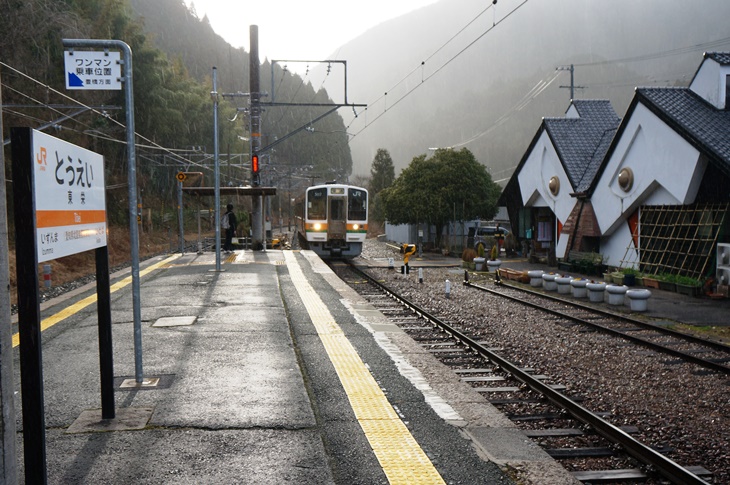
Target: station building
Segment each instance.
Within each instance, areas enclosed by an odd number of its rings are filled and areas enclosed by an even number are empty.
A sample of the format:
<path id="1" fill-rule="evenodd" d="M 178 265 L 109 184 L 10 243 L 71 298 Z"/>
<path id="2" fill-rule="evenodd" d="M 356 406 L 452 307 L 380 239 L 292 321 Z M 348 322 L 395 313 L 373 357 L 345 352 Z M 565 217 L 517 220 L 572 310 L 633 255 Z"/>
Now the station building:
<path id="1" fill-rule="evenodd" d="M 619 120 L 606 100 L 572 100 L 564 118 L 545 118 L 502 194 L 499 204 L 507 206 L 513 230 L 533 246 L 533 256 L 546 258 L 551 262 L 570 259 L 571 252 L 594 252 L 602 255 L 605 264 L 617 267 L 633 267 L 650 274 L 671 273 L 699 278 L 714 276 L 726 284 L 730 278 L 730 261 L 724 262 L 724 251 L 730 252 L 730 111 L 730 53 L 706 53 L 688 88 L 666 87 L 636 88 L 634 97 L 623 119 Z"/>

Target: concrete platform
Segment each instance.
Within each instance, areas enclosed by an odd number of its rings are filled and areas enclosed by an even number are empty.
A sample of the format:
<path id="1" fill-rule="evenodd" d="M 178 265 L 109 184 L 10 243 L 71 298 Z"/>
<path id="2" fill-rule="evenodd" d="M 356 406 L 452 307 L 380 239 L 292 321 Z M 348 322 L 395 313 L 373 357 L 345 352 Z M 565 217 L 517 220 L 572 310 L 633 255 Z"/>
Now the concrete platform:
<path id="1" fill-rule="evenodd" d="M 241 483 L 278 484 L 423 483 L 427 468 L 434 468 L 439 478 L 428 483 L 514 483 L 505 470 L 516 467 L 529 483 L 576 483 L 573 478 L 527 439 L 522 440 L 516 427 L 480 396 L 338 279 L 312 252 L 262 252 L 239 251 L 225 259 L 223 272 L 216 272 L 214 254 L 186 254 L 167 261 L 160 258 L 147 264 L 164 262 L 160 268 L 142 277 L 142 356 L 145 382 L 156 382 L 150 386 L 121 385 L 135 378 L 131 284 L 112 293 L 115 405 L 117 416 L 114 420 L 101 420 L 96 305 L 84 306 L 43 332 L 44 394 L 48 483 L 108 484 L 147 483 Z M 375 384 L 379 406 L 392 410 L 384 439 L 377 418 L 360 416 L 349 383 L 329 349 L 333 338 L 342 347 L 347 364 L 357 358 Z M 44 306 L 44 319 L 91 294 L 93 287 Z M 391 465 L 403 447 L 398 440 L 405 440 L 424 460 Z M 22 430 L 19 368 L 16 348 L 16 409 L 18 429 Z M 319 299 L 329 318 L 313 313 L 309 298 Z M 23 478 L 23 433 L 18 434 L 19 476 Z M 369 378 L 353 381 L 359 390 Z"/>

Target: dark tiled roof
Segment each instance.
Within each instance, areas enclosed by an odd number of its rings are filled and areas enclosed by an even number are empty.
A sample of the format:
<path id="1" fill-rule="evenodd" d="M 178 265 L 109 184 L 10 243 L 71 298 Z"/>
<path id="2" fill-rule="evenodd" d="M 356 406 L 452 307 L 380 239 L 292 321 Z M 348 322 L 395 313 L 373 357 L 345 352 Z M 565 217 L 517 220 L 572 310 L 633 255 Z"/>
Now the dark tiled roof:
<path id="1" fill-rule="evenodd" d="M 730 174 L 730 111 L 717 109 L 688 88 L 637 88 L 637 96 L 646 106 L 698 149 L 719 165 L 720 170 Z"/>
<path id="2" fill-rule="evenodd" d="M 726 52 L 705 52 L 705 57 L 713 60 L 722 65 L 730 65 L 730 53 Z"/>
<path id="3" fill-rule="evenodd" d="M 584 192 L 588 190 L 596 175 L 620 122 L 620 118 L 616 114 L 608 100 L 574 100 L 573 103 L 581 118 L 544 118 L 544 125 L 561 160 L 574 192 Z"/>

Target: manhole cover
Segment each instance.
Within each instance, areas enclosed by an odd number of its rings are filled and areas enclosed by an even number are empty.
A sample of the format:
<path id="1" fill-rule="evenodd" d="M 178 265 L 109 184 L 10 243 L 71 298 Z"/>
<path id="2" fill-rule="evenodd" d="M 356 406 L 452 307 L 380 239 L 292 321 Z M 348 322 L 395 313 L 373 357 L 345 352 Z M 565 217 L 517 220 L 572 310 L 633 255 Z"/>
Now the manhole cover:
<path id="1" fill-rule="evenodd" d="M 196 316 L 179 316 L 177 317 L 163 317 L 158 319 L 152 326 L 155 327 L 162 327 L 185 326 L 194 324 L 197 318 Z"/>

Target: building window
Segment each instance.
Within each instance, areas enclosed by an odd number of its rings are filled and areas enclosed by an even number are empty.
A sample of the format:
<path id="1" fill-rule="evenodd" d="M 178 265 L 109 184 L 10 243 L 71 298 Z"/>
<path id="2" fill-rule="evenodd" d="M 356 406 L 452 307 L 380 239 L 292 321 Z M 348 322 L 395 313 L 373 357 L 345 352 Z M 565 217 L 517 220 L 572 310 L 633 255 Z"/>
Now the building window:
<path id="1" fill-rule="evenodd" d="M 621 189 L 625 192 L 629 192 L 633 186 L 634 178 L 633 171 L 627 167 L 622 169 L 619 173 L 618 178 L 618 182 Z"/>
<path id="2" fill-rule="evenodd" d="M 550 191 L 553 196 L 557 196 L 559 194 L 560 188 L 560 181 L 558 177 L 557 176 L 553 176 L 549 181 L 548 187 L 549 186 Z"/>
<path id="3" fill-rule="evenodd" d="M 730 75 L 726 75 L 725 97 L 725 104 L 724 108 L 727 110 L 730 110 Z"/>

